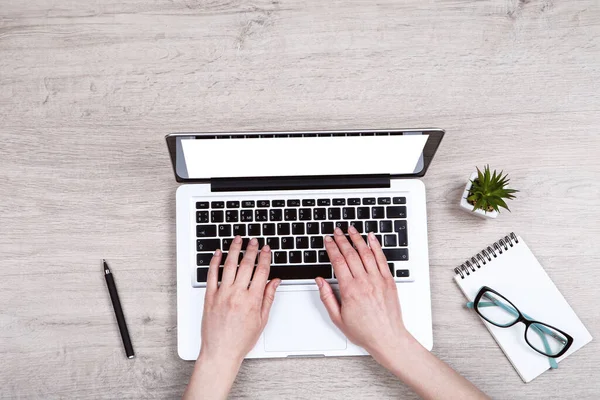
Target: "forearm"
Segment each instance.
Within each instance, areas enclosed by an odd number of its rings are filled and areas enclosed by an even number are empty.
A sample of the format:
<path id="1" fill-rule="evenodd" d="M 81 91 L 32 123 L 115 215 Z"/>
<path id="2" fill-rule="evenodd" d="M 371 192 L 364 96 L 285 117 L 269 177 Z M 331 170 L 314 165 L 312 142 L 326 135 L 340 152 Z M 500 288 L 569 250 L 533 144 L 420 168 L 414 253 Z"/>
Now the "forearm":
<path id="1" fill-rule="evenodd" d="M 425 399 L 489 399 L 478 388 L 428 351 L 415 339 L 407 334 L 405 338 L 399 341 L 392 352 L 380 355 L 374 355 L 375 359 L 411 388 L 420 396 Z"/>
<path id="2" fill-rule="evenodd" d="M 215 400 L 226 399 L 241 365 L 241 361 L 233 360 L 211 359 L 201 353 L 195 365 L 193 373 L 188 386 L 183 396 L 184 400 L 196 400 L 200 399 L 205 400 Z"/>

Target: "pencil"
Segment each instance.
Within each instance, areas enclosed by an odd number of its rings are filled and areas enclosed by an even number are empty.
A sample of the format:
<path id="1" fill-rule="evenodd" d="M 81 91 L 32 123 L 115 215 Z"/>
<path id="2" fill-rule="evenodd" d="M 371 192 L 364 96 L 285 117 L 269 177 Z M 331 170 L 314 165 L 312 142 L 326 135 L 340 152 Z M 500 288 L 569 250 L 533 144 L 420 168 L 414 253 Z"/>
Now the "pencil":
<path id="1" fill-rule="evenodd" d="M 131 360 L 135 356 L 133 348 L 120 302 L 116 287 L 111 270 L 109 268 L 107 262 L 103 259 L 103 269 L 106 282 L 113 306 L 117 322 L 120 332 L 127 357 Z"/>

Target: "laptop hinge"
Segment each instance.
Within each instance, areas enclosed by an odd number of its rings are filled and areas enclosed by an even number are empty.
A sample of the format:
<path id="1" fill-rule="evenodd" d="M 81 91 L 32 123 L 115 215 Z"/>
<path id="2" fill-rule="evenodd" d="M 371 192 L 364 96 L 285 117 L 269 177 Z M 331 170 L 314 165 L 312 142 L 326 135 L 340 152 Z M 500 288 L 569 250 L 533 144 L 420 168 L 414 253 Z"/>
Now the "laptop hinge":
<path id="1" fill-rule="evenodd" d="M 381 188 L 390 188 L 390 175 L 381 174 L 383 175 L 356 176 L 352 175 L 334 176 L 287 177 L 251 178 L 217 178 L 211 179 L 211 190 L 215 192 L 238 191 L 298 190 L 331 189 Z"/>

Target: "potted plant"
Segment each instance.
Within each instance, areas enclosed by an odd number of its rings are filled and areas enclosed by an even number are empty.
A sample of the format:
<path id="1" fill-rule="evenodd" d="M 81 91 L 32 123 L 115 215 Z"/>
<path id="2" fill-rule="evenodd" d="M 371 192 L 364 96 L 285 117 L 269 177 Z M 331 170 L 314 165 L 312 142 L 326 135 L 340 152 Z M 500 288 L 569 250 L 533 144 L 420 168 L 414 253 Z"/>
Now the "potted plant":
<path id="1" fill-rule="evenodd" d="M 500 207 L 510 211 L 505 200 L 515 198 L 514 193 L 519 191 L 507 188 L 508 180 L 506 173 L 503 177 L 503 171 L 497 173 L 495 169 L 492 174 L 488 164 L 482 173 L 478 167 L 477 171 L 470 175 L 470 179 L 466 186 L 462 196 L 460 206 L 465 210 L 479 217 L 495 219 L 498 216 Z"/>

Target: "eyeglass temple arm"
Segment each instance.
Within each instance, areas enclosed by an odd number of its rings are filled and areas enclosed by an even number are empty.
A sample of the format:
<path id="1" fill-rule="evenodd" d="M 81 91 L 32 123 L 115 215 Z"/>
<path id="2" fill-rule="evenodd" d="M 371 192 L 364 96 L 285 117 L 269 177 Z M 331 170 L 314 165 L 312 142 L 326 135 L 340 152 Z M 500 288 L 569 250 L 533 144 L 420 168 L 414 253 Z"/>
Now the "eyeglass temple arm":
<path id="1" fill-rule="evenodd" d="M 532 325 L 531 327 L 540 337 L 543 343 L 545 349 L 547 353 L 551 353 L 550 345 L 549 344 L 543 333 L 545 333 L 564 343 L 563 339 L 559 337 L 547 328 L 543 326 Z M 518 316 L 518 313 L 512 308 L 503 303 L 495 301 L 489 302 L 481 302 L 481 301 L 477 304 L 481 307 L 499 306 L 514 316 Z M 548 357 L 549 362 L 552 369 L 558 369 L 558 364 L 554 358 Z M 474 302 L 468 302 L 467 305 L 468 308 L 474 308 Z M 523 316 L 531 320 L 534 320 L 531 317 L 524 313 L 523 312 Z"/>

